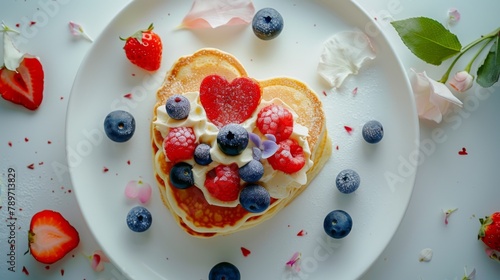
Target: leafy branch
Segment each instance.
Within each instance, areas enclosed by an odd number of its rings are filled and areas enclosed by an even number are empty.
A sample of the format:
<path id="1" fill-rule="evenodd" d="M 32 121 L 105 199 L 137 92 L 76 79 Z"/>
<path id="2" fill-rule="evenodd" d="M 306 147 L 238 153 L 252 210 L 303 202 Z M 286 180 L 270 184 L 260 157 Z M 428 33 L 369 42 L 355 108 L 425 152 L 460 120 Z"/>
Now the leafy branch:
<path id="1" fill-rule="evenodd" d="M 477 71 L 477 83 L 483 87 L 490 87 L 498 81 L 500 76 L 500 27 L 489 33 L 478 38 L 464 47 L 463 48 L 457 36 L 444 27 L 442 24 L 433 19 L 422 17 L 415 17 L 391 22 L 392 26 L 395 28 L 403 42 L 415 56 L 432 65 L 439 65 L 446 60 L 455 57 L 452 63 L 439 81 L 444 84 L 448 79 L 450 74 L 457 61 L 467 52 L 477 45 L 482 44 L 479 50 L 473 57 L 464 70 L 469 74 L 473 63 L 480 55 L 487 46 L 491 45 L 490 49 L 483 62 Z"/>

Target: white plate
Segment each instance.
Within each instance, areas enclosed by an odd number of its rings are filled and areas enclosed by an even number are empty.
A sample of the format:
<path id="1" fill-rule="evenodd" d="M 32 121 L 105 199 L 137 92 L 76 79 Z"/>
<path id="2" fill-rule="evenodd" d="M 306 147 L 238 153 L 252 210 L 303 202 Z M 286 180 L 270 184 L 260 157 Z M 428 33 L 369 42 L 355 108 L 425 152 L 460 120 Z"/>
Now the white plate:
<path id="1" fill-rule="evenodd" d="M 373 21 L 352 1 L 276 1 L 271 4 L 254 1 L 257 9 L 270 5 L 280 11 L 285 21 L 285 29 L 279 37 L 270 41 L 260 41 L 253 33 L 250 26 L 224 27 L 212 30 L 175 30 L 191 6 L 191 1 L 135 0 L 113 20 L 96 41 L 81 66 L 73 87 L 67 115 L 67 146 L 69 165 L 76 195 L 83 214 L 93 234 L 112 261 L 131 279 L 206 279 L 211 266 L 221 261 L 230 261 L 239 268 L 244 279 L 354 279 L 363 274 L 382 252 L 397 229 L 407 207 L 412 191 L 418 157 L 418 124 L 415 107 L 405 72 L 390 46 Z M 154 182 L 150 147 L 149 128 L 156 91 L 167 70 L 179 56 L 189 54 L 203 47 L 215 47 L 234 54 L 244 64 L 250 76 L 261 79 L 277 76 L 291 76 L 306 82 L 321 96 L 327 113 L 327 123 L 334 145 L 333 155 L 320 174 L 303 194 L 271 220 L 249 230 L 228 236 L 204 240 L 190 237 L 178 227 L 162 203 Z M 348 78 L 340 92 L 320 94 L 329 87 L 319 78 L 316 69 L 323 42 L 334 33 L 359 28 L 371 36 L 378 58 L 366 65 L 358 75 Z M 124 43 L 118 39 L 152 23 L 164 42 L 162 69 L 152 76 L 127 62 L 122 48 Z M 154 222 L 149 231 L 137 235 L 126 227 L 125 218 L 128 210 L 140 202 L 128 200 L 124 194 L 125 184 L 140 177 L 153 186 L 153 199 L 147 206 L 152 212 Z M 106 139 L 102 125 L 105 115 L 114 109 L 125 109 L 135 116 L 138 127 L 134 136 L 128 143 L 118 144 Z M 334 209 L 345 209 L 353 217 L 354 225 L 350 235 L 338 242 L 328 238 L 321 227 L 325 214 Z M 355 194 L 341 195 L 333 184 L 336 174 L 347 167 L 358 171 L 363 182 Z M 360 133 L 362 125 L 372 118 L 384 123 L 385 137 L 378 145 L 369 145 L 363 141 Z M 286 268 L 285 264 L 296 251 L 302 253 L 301 272 L 296 273 Z M 251 255 L 243 257 L 240 247 L 250 249 Z M 343 127 L 348 125 L 354 129 L 350 136 Z M 308 233 L 303 238 L 296 235 L 301 229 Z M 122 97 L 132 92 L 132 100 Z M 357 95 L 351 92 L 357 87 Z"/>

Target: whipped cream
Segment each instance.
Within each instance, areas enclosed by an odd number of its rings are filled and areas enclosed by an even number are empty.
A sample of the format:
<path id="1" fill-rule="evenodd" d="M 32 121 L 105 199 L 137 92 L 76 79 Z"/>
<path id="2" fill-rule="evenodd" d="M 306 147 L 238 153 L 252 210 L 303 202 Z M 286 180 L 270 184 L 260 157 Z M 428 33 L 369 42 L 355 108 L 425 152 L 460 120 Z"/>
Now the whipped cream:
<path id="1" fill-rule="evenodd" d="M 190 92 L 182 94 L 190 101 L 191 107 L 188 118 L 181 120 L 177 120 L 170 118 L 164 105 L 157 108 L 157 119 L 153 123 L 164 139 L 168 135 L 169 128 L 176 127 L 192 127 L 196 138 L 196 143 L 205 143 L 211 146 L 210 154 L 213 162 L 207 166 L 196 165 L 193 159 L 186 161 L 193 166 L 193 173 L 195 184 L 204 194 L 205 198 L 209 204 L 226 207 L 234 207 L 240 204 L 238 200 L 228 202 L 219 200 L 212 196 L 204 186 L 207 171 L 208 172 L 220 164 L 229 165 L 235 162 L 240 168 L 253 159 L 252 152 L 253 143 L 251 141 L 247 147 L 239 156 L 229 156 L 225 154 L 218 148 L 217 141 L 217 136 L 219 129 L 212 123 L 208 121 L 205 111 L 201 104 L 199 97 L 199 92 Z M 296 140 L 303 149 L 306 162 L 303 168 L 299 171 L 293 174 L 288 174 L 273 169 L 266 159 L 261 160 L 264 167 L 264 176 L 258 182 L 267 189 L 271 197 L 278 199 L 284 198 L 288 196 L 292 188 L 298 188 L 307 183 L 307 172 L 313 165 L 310 148 L 307 141 L 308 132 L 308 128 L 294 122 L 293 134 L 289 137 Z M 295 120 L 298 115 L 280 99 L 273 99 L 271 100 L 261 100 L 259 105 L 250 118 L 240 124 L 249 132 L 253 132 L 260 135 L 256 126 L 256 121 L 258 113 L 261 109 L 271 104 L 275 104 L 287 108 L 292 114 Z M 167 157 L 164 158 L 169 161 Z"/>

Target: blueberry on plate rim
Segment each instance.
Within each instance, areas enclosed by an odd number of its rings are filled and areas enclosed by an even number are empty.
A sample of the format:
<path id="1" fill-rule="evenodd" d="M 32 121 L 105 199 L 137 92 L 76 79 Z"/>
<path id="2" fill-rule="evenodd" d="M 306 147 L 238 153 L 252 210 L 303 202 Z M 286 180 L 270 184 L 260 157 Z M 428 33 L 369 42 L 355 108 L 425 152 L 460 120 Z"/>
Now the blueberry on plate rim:
<path id="1" fill-rule="evenodd" d="M 359 174 L 355 171 L 351 169 L 346 169 L 339 172 L 339 173 L 336 178 L 335 182 L 336 182 L 337 189 L 341 192 L 345 194 L 349 194 L 357 190 L 360 184 L 360 178 Z"/>
<path id="2" fill-rule="evenodd" d="M 379 121 L 375 120 L 372 120 L 365 123 L 362 129 L 362 135 L 365 141 L 371 144 L 375 144 L 381 141 L 384 135 L 384 130 L 382 125 Z"/>
<path id="3" fill-rule="evenodd" d="M 104 122 L 104 130 L 108 138 L 115 142 L 119 142 L 120 143 L 128 141 L 133 135 L 135 131 L 135 120 L 131 113 L 121 110 L 116 110 L 111 112 L 105 117 Z"/>
<path id="4" fill-rule="evenodd" d="M 329 213 L 325 216 L 323 227 L 326 234 L 335 239 L 341 239 L 347 236 L 350 232 L 353 224 L 351 216 L 346 212 L 342 210 L 334 210 Z"/>
<path id="5" fill-rule="evenodd" d="M 211 280 L 240 280 L 241 278 L 240 273 L 237 267 L 234 265 L 228 262 L 220 262 L 211 268 L 208 279 Z"/>
<path id="6" fill-rule="evenodd" d="M 252 23 L 252 28 L 255 35 L 259 38 L 263 40 L 270 40 L 276 38 L 282 31 L 284 26 L 284 22 L 282 17 L 279 12 L 272 8 L 264 8 L 256 12 L 253 18 Z"/>
<path id="7" fill-rule="evenodd" d="M 152 223 L 152 216 L 149 210 L 142 206 L 134 206 L 128 213 L 126 218 L 126 222 L 128 226 L 132 231 L 137 232 L 143 232 L 149 229 Z"/>

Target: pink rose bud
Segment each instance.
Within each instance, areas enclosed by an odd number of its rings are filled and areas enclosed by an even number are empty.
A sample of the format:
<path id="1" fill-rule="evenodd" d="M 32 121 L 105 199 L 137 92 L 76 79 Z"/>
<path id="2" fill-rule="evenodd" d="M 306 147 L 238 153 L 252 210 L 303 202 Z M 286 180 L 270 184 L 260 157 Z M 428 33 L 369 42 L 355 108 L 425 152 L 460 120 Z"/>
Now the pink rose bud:
<path id="1" fill-rule="evenodd" d="M 469 89 L 470 89 L 472 85 L 474 80 L 474 76 L 470 75 L 467 71 L 459 71 L 461 72 L 457 72 L 453 78 L 449 83 L 452 88 L 459 92 L 464 92 Z"/>

